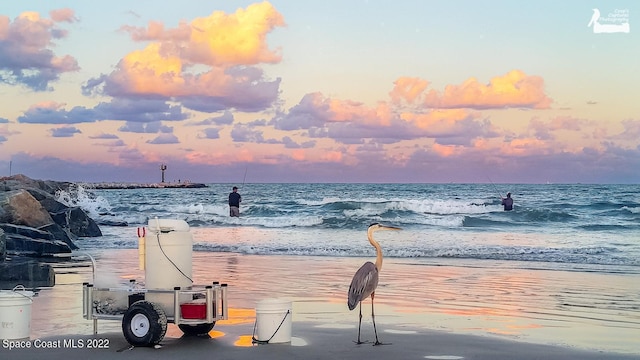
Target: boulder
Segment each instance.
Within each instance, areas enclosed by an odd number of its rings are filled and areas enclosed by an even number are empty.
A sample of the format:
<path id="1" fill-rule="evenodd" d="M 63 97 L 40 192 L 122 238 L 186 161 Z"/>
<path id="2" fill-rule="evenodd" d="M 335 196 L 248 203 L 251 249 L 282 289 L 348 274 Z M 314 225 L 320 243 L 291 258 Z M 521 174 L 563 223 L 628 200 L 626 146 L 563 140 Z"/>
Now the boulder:
<path id="1" fill-rule="evenodd" d="M 40 230 L 48 232 L 52 235 L 55 240 L 59 240 L 64 242 L 72 249 L 78 249 L 78 245 L 77 247 L 74 242 L 79 238 L 75 234 L 71 233 L 69 229 L 63 227 L 56 223 L 39 228 Z"/>
<path id="2" fill-rule="evenodd" d="M 23 235 L 13 234 L 6 234 L 6 245 L 7 253 L 14 255 L 37 257 L 41 257 L 52 256 L 56 254 L 67 253 L 71 253 L 72 251 L 70 247 L 65 243 L 61 241 L 55 240 L 54 241 L 41 239 L 31 238 Z"/>
<path id="3" fill-rule="evenodd" d="M 36 228 L 50 224 L 54 222 L 49 213 L 44 208 L 28 191 L 22 189 L 20 190 L 13 190 L 0 193 L 0 207 L 3 210 L 0 214 L 0 223 L 8 223 L 28 226 Z"/>
<path id="4" fill-rule="evenodd" d="M 64 228 L 67 228 L 73 234 L 80 237 L 97 237 L 102 236 L 101 231 L 96 222 L 92 219 L 79 207 L 70 207 L 56 213 L 52 214 L 52 219 L 58 224 Z"/>
<path id="5" fill-rule="evenodd" d="M 4 262 L 0 262 L 0 287 L 4 289 L 11 289 L 18 285 L 22 285 L 29 288 L 34 287 L 49 287 L 55 285 L 55 273 L 52 266 L 48 264 L 42 264 L 27 258 L 13 258 Z"/>
<path id="6" fill-rule="evenodd" d="M 0 263 L 4 262 L 6 258 L 6 236 L 3 230 L 1 228 L 0 231 Z"/>

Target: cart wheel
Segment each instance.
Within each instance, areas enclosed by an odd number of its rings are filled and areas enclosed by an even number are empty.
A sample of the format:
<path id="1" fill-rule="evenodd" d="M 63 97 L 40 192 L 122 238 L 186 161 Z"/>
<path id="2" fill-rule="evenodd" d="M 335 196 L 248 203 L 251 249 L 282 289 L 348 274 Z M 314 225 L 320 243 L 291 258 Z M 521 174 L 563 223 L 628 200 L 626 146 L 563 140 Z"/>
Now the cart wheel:
<path id="1" fill-rule="evenodd" d="M 167 318 L 163 309 L 157 304 L 141 300 L 132 304 L 125 313 L 122 322 L 122 327 L 123 333 L 126 339 L 131 345 L 138 346 L 152 346 L 157 344 L 164 338 L 167 328 Z"/>
<path id="2" fill-rule="evenodd" d="M 193 325 L 183 324 L 178 325 L 179 329 L 187 336 L 200 335 L 205 335 L 209 333 L 213 329 L 215 322 L 213 323 L 206 323 Z"/>

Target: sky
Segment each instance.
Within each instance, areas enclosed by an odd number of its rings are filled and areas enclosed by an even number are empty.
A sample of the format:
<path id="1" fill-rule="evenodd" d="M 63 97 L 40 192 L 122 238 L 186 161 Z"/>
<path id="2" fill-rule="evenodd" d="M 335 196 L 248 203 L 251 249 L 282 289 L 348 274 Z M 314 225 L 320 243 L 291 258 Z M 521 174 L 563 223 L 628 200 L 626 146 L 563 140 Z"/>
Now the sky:
<path id="1" fill-rule="evenodd" d="M 0 176 L 22 174 L 37 179 L 90 182 L 161 182 L 161 165 L 166 165 L 165 181 L 216 183 L 312 182 L 421 183 L 640 183 L 640 3 L 633 1 L 449 1 L 329 0 L 252 2 L 248 1 L 50 1 L 25 0 L 0 3 Z"/>

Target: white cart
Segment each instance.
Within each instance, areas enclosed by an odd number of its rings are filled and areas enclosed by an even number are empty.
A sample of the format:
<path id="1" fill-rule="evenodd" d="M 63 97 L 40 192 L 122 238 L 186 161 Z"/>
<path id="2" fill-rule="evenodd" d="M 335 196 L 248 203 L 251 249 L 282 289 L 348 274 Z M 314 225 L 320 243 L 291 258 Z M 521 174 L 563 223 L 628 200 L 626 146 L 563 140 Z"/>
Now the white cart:
<path id="1" fill-rule="evenodd" d="M 164 337 L 169 323 L 175 323 L 186 335 L 198 335 L 207 334 L 214 326 L 216 321 L 228 319 L 227 294 L 227 285 L 215 281 L 208 285 L 193 285 L 191 277 L 192 240 L 188 224 L 181 220 L 151 219 L 148 224 L 148 228 L 138 228 L 140 268 L 145 270 L 145 284 L 140 286 L 134 279 L 121 287 L 103 287 L 99 284 L 84 283 L 83 288 L 83 318 L 94 321 L 94 334 L 97 334 L 97 320 L 118 320 L 122 322 L 122 331 L 127 341 L 133 346 L 152 346 L 159 343 Z"/>

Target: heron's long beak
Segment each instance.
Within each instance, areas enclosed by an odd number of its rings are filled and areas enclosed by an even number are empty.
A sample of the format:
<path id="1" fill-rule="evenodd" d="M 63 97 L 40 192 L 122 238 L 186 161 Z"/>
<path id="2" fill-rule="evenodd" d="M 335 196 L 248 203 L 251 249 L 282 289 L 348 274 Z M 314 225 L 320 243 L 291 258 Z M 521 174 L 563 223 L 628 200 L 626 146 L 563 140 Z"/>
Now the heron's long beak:
<path id="1" fill-rule="evenodd" d="M 402 230 L 401 228 L 392 226 L 387 226 L 381 225 L 380 228 L 380 230 Z"/>

